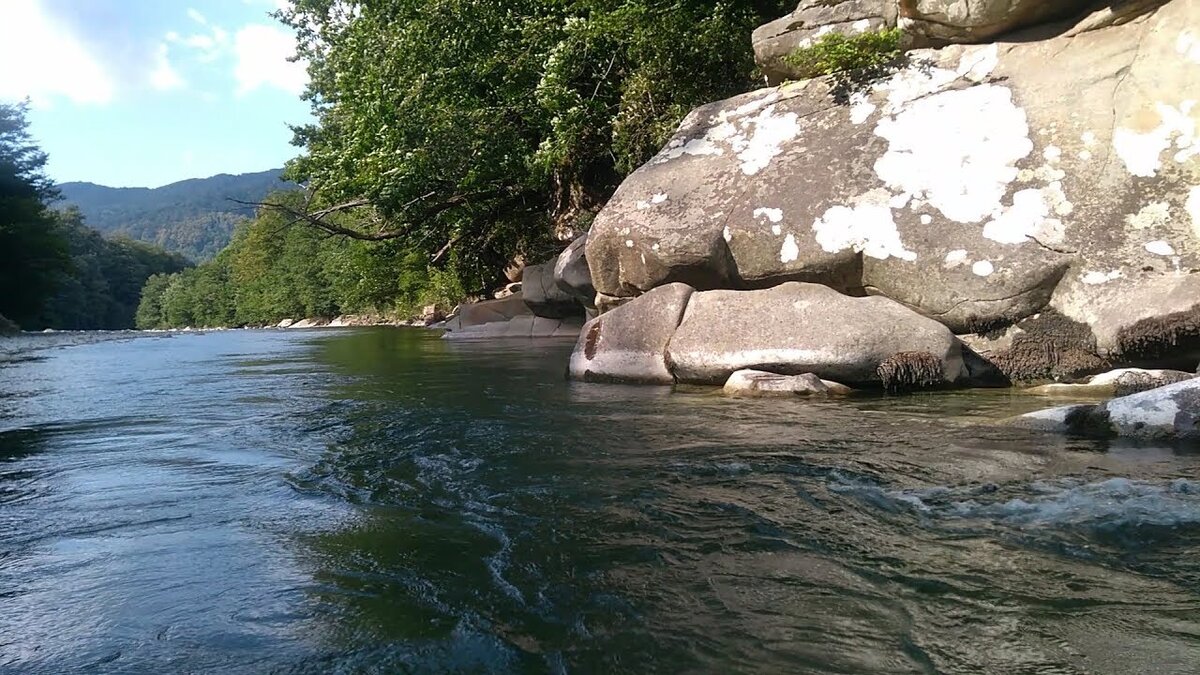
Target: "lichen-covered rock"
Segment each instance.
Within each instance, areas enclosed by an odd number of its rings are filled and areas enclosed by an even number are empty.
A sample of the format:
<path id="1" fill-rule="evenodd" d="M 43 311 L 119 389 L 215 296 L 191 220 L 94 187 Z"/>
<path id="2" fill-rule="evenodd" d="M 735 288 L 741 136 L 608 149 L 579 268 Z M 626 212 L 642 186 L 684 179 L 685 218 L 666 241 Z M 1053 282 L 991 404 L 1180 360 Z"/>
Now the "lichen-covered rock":
<path id="1" fill-rule="evenodd" d="M 836 382 L 824 380 L 810 373 L 795 375 L 787 375 L 748 369 L 738 371 L 730 375 L 723 388 L 725 393 L 737 396 L 842 396 L 854 393 L 851 388 Z"/>
<path id="2" fill-rule="evenodd" d="M 627 179 L 592 225 L 586 251 L 598 295 L 630 298 L 664 283 L 683 281 L 701 290 L 759 288 L 794 280 L 818 282 L 846 292 L 884 295 L 939 321 L 958 334 L 983 333 L 987 350 L 1016 379 L 1063 379 L 1128 365 L 1177 368 L 1200 355 L 1200 103 L 1200 0 L 1175 0 L 1132 22 L 1048 39 L 914 51 L 909 65 L 838 104 L 824 78 L 794 83 L 714 103 L 692 112 L 662 152 Z"/>
<path id="3" fill-rule="evenodd" d="M 823 35 L 833 32 L 852 35 L 897 26 L 897 0 L 801 0 L 794 12 L 764 25 L 753 31 L 752 42 L 756 61 L 768 81 L 774 84 L 801 76 L 782 59 L 797 49 L 810 46 Z"/>
<path id="4" fill-rule="evenodd" d="M 575 379 L 592 382 L 655 384 L 671 384 L 675 381 L 666 359 L 667 345 L 679 324 L 694 290 L 688 285 L 675 283 L 656 288 L 633 301 L 615 308 L 585 324 L 570 360 L 569 375 Z"/>
<path id="5" fill-rule="evenodd" d="M 549 318 L 559 319 L 571 316 L 582 316 L 583 310 L 579 300 L 558 285 L 555 278 L 555 263 L 547 263 L 525 266 L 520 290 L 524 301 L 534 315 Z"/>
<path id="6" fill-rule="evenodd" d="M 575 239 L 559 256 L 555 261 L 553 277 L 560 290 L 577 300 L 586 307 L 594 307 L 596 291 L 592 283 L 591 275 L 585 252 L 587 235 L 583 235 Z"/>
<path id="7" fill-rule="evenodd" d="M 927 40 L 946 42 L 981 42 L 1023 27 L 1068 17 L 1093 4 L 1093 0 L 899 0 L 899 24 L 904 30 Z"/>
<path id="8" fill-rule="evenodd" d="M 667 348 L 667 360 L 677 382 L 720 385 L 738 370 L 753 369 L 785 374 L 812 373 L 818 377 L 857 386 L 885 386 L 906 389 L 950 385 L 967 377 L 960 342 L 942 325 L 883 297 L 854 298 L 842 295 L 823 285 L 791 282 L 760 291 L 711 291 L 692 294 L 681 322 Z M 901 362 L 912 366 L 880 369 L 882 364 L 902 354 L 893 364 Z"/>
<path id="9" fill-rule="evenodd" d="M 1101 436 L 1116 436 L 1141 439 L 1162 440 L 1200 441 L 1200 378 L 1192 378 L 1178 383 L 1114 399 L 1099 405 L 1073 405 L 1030 413 L 1015 419 L 1015 424 L 1036 429 Z"/>

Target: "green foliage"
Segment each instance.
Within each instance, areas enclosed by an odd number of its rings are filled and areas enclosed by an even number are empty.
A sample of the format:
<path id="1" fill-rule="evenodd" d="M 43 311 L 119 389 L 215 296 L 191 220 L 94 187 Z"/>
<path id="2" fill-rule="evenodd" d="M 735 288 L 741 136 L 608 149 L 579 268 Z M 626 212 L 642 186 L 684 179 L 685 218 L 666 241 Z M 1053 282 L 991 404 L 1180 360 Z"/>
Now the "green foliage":
<path id="1" fill-rule="evenodd" d="M 30 138 L 26 117 L 28 103 L 13 105 L 0 104 L 0 313 L 28 328 L 69 263 L 66 242 L 57 227 L 53 213 L 46 208 L 46 203 L 57 197 L 53 185 L 43 172 L 47 157 Z"/>
<path id="2" fill-rule="evenodd" d="M 826 33 L 809 46 L 798 48 L 783 58 L 783 62 L 791 68 L 798 78 L 809 78 L 825 75 L 849 74 L 874 71 L 894 61 L 900 56 L 902 32 L 899 28 L 893 28 L 847 35 L 837 32 Z"/>
<path id="3" fill-rule="evenodd" d="M 350 313 L 411 315 L 427 304 L 438 304 L 447 310 L 465 297 L 454 265 L 431 270 L 426 256 L 395 241 L 373 243 L 326 235 L 315 229 L 293 223 L 279 211 L 267 209 L 235 231 L 231 244 L 212 260 L 177 274 L 152 276 L 146 283 L 137 312 L 138 328 L 162 328 L 273 325 L 286 318 L 327 317 Z M 273 201 L 299 207 L 303 196 L 294 192 L 272 195 Z M 344 226 L 353 225 L 349 216 L 340 216 L 337 221 Z"/>
<path id="4" fill-rule="evenodd" d="M 109 240 L 84 225 L 81 214 L 74 208 L 58 214 L 57 230 L 67 243 L 69 266 L 57 273 L 54 282 L 55 292 L 47 298 L 36 315 L 27 320 L 26 327 L 75 330 L 94 329 L 126 329 L 134 326 L 136 310 L 143 285 L 152 275 L 176 272 L 189 266 L 185 259 L 144 243 L 123 239 Z"/>
<path id="5" fill-rule="evenodd" d="M 301 57 L 308 62 L 316 124 L 296 129 L 296 142 L 306 153 L 288 166 L 288 176 L 315 189 L 318 206 L 369 198 L 387 229 L 403 240 L 405 249 L 457 274 L 462 287 L 483 290 L 514 253 L 533 253 L 546 248 L 552 225 L 574 225 L 600 208 L 624 176 L 658 151 L 689 109 L 757 86 L 748 35 L 756 26 L 795 7 L 785 0 L 508 0 L 500 3 L 475 0 L 295 0 L 280 16 L 299 32 Z"/>
<path id="6" fill-rule="evenodd" d="M 193 260 L 209 260 L 228 244 L 237 225 L 253 215 L 253 208 L 237 204 L 234 199 L 247 202 L 261 202 L 269 193 L 289 187 L 280 177 L 280 169 L 241 175 L 219 175 L 208 178 L 187 180 L 156 188 L 113 188 L 87 183 L 65 183 L 58 186 L 63 204 L 78 207 L 91 227 L 111 236 L 120 236 L 157 245 L 169 251 L 180 253 Z"/>

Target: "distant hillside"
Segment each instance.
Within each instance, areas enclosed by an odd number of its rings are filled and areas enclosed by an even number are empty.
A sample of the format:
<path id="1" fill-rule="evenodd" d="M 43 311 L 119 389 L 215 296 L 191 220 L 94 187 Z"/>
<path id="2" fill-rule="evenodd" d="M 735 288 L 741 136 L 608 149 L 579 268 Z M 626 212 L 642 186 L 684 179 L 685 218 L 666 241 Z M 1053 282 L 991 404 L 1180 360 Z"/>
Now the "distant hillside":
<path id="1" fill-rule="evenodd" d="M 135 240 L 156 244 L 169 251 L 180 253 L 195 260 L 204 260 L 212 257 L 228 243 L 235 226 L 241 220 L 252 215 L 252 209 L 230 202 L 230 198 L 246 201 L 260 201 L 273 191 L 296 187 L 280 179 L 281 169 L 235 175 L 222 174 L 208 178 L 187 180 L 156 188 L 113 188 L 86 182 L 74 182 L 58 185 L 63 197 L 62 206 L 74 205 L 79 208 L 89 226 L 107 235 L 121 234 Z"/>

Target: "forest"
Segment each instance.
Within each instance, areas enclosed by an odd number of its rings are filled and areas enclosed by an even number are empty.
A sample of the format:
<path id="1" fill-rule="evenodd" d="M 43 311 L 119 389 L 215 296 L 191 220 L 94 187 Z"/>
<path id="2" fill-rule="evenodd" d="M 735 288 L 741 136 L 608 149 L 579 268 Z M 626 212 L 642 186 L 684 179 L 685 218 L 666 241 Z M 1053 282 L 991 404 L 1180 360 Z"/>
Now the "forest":
<path id="1" fill-rule="evenodd" d="M 570 237 L 581 234 L 624 177 L 654 155 L 688 112 L 699 105 L 760 86 L 748 37 L 753 28 L 790 10 L 795 3 L 778 0 L 516 0 L 500 3 L 471 0 L 294 0 L 275 17 L 297 31 L 299 57 L 307 61 L 310 81 L 305 95 L 317 122 L 293 130 L 299 156 L 286 165 L 284 177 L 302 187 L 255 203 L 257 218 L 236 228 L 231 244 L 207 262 L 183 271 L 161 270 L 149 278 L 137 317 L 139 327 L 260 325 L 286 318 L 356 312 L 402 314 L 428 303 L 451 304 L 467 296 L 484 294 L 500 282 L 503 268 L 516 258 L 537 262 L 556 254 Z M 0 308 L 15 318 L 37 316 L 38 308 Z M 52 270 L 57 255 L 49 249 L 39 266 Z M 53 287 L 53 274 L 38 274 Z M 47 204 L 47 193 L 33 196 Z"/>

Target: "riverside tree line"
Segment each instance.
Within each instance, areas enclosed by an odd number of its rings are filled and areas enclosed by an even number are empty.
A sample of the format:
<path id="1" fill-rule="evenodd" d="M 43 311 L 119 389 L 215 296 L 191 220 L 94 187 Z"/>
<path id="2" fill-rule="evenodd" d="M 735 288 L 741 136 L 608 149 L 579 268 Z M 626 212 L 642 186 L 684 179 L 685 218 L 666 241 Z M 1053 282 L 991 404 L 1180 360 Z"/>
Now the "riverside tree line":
<path id="1" fill-rule="evenodd" d="M 554 235 L 583 231 L 625 176 L 655 154 L 691 108 L 760 86 L 748 37 L 753 28 L 794 8 L 793 0 L 512 0 L 501 3 L 482 0 L 295 0 L 276 17 L 298 32 L 298 55 L 307 62 L 311 81 L 304 96 L 312 105 L 316 123 L 293 129 L 301 154 L 287 165 L 285 177 L 304 187 L 301 192 L 271 196 L 216 258 L 193 269 L 150 277 L 138 315 L 139 326 L 263 324 L 283 318 L 365 311 L 404 312 L 424 303 L 449 303 L 495 286 L 504 267 L 517 256 L 536 262 L 561 248 Z"/>

